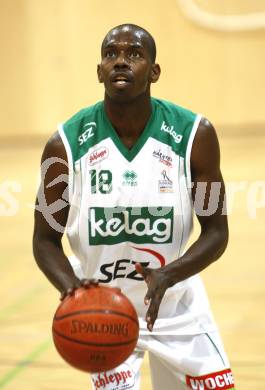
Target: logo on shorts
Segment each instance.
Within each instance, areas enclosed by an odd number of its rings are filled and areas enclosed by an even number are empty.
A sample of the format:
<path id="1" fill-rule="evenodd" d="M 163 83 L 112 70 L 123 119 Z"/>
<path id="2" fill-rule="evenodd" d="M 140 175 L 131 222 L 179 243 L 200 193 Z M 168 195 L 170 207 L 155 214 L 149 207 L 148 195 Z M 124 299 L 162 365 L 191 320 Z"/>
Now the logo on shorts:
<path id="1" fill-rule="evenodd" d="M 100 147 L 88 155 L 88 164 L 92 166 L 100 162 L 108 157 L 109 153 L 108 149 L 105 147 Z"/>
<path id="2" fill-rule="evenodd" d="M 92 374 L 92 381 L 94 385 L 95 389 L 99 390 L 107 388 L 111 388 L 108 386 L 113 386 L 112 389 L 118 390 L 133 389 L 135 382 L 135 375 L 132 369 L 128 364 L 124 363 L 117 368 L 113 370 L 97 374 Z"/>
<path id="3" fill-rule="evenodd" d="M 225 390 L 228 389 L 234 389 L 234 381 L 232 373 L 230 369 L 226 370 L 198 377 L 186 376 L 186 383 L 188 387 L 194 390 L 198 390 L 219 389 Z"/>
<path id="4" fill-rule="evenodd" d="M 161 173 L 162 177 L 162 180 L 159 180 L 158 183 L 158 188 L 159 192 L 166 193 L 173 192 L 173 182 L 168 176 L 166 171 L 164 169 Z"/>

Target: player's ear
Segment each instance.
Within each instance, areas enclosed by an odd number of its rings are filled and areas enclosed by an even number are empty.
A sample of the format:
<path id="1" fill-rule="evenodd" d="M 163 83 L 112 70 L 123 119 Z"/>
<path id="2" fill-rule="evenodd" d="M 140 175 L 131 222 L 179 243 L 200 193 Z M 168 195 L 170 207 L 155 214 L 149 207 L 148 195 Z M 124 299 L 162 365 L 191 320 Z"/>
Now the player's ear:
<path id="1" fill-rule="evenodd" d="M 151 78 L 151 82 L 153 83 L 157 82 L 159 78 L 161 73 L 161 69 L 159 64 L 152 64 Z"/>
<path id="2" fill-rule="evenodd" d="M 103 83 L 102 72 L 101 71 L 101 67 L 99 63 L 97 66 L 97 71 L 98 79 L 100 83 Z"/>

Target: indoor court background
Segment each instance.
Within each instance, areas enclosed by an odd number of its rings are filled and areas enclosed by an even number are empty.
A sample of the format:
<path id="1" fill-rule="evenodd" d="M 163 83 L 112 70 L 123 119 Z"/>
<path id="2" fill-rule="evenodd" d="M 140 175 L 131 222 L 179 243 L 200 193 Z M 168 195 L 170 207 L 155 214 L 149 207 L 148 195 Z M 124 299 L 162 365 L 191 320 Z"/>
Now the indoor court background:
<path id="1" fill-rule="evenodd" d="M 64 390 L 89 389 L 87 375 L 68 367 L 57 354 L 51 340 L 51 323 L 53 314 L 58 304 L 59 295 L 37 268 L 33 259 L 31 245 L 33 221 L 33 205 L 38 182 L 39 162 L 44 144 L 58 123 L 65 120 L 79 109 L 103 98 L 103 87 L 97 83 L 96 66 L 100 59 L 100 44 L 107 31 L 119 23 L 130 22 L 141 25 L 151 32 L 156 40 L 158 52 L 157 62 L 161 63 L 162 73 L 159 83 L 153 86 L 153 95 L 169 100 L 203 114 L 211 120 L 217 128 L 222 152 L 222 168 L 230 196 L 230 244 L 222 258 L 202 273 L 217 322 L 221 331 L 235 377 L 237 390 L 263 390 L 265 380 L 265 282 L 264 244 L 265 190 L 264 155 L 265 139 L 264 93 L 265 89 L 265 3 L 258 0 L 153 0 L 126 2 L 118 2 L 87 0 L 0 0 L 0 40 L 1 50 L 0 73 L 0 249 L 1 282 L 0 290 L 0 388 L 8 390 Z M 146 357 L 143 367 L 142 390 L 151 390 Z"/>

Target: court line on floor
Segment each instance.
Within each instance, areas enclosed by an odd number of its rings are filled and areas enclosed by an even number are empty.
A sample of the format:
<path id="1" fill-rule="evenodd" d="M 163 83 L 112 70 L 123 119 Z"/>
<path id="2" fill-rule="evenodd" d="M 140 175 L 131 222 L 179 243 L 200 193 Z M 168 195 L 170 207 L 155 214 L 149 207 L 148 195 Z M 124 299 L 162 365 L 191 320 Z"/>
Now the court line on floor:
<path id="1" fill-rule="evenodd" d="M 31 364 L 44 352 L 52 345 L 51 341 L 50 337 L 36 347 L 32 352 L 25 356 L 22 360 L 17 363 L 15 367 L 11 369 L 4 375 L 0 379 L 0 388 L 2 388 L 12 381 L 14 379 L 24 370 Z"/>
<path id="2" fill-rule="evenodd" d="M 0 388 L 4 387 L 14 379 L 24 370 L 30 365 L 35 362 L 40 355 L 44 352 L 52 345 L 51 339 L 49 336 L 45 341 L 41 343 L 31 352 L 19 361 L 16 363 L 15 367 L 11 368 L 7 373 L 0 377 Z M 35 299 L 39 294 L 45 290 L 45 287 L 36 286 L 28 291 L 24 296 L 7 306 L 0 311 L 0 319 L 4 319 L 10 315 L 19 311 L 25 306 Z"/>

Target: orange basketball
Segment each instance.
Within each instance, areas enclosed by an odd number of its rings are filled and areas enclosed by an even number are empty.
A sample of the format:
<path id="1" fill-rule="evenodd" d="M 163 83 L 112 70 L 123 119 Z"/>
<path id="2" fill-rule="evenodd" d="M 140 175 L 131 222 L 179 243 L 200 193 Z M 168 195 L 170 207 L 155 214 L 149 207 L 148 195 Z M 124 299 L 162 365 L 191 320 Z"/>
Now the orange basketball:
<path id="1" fill-rule="evenodd" d="M 111 370 L 126 360 L 133 351 L 137 343 L 139 331 L 139 325 L 137 315 L 133 305 L 125 295 L 117 288 L 113 288 L 100 285 L 86 288 L 80 288 L 76 290 L 72 296 L 67 296 L 59 305 L 54 316 L 52 330 L 54 343 L 58 352 L 66 362 L 78 369 L 91 373 Z"/>

